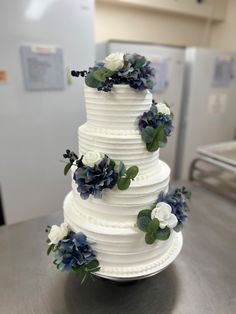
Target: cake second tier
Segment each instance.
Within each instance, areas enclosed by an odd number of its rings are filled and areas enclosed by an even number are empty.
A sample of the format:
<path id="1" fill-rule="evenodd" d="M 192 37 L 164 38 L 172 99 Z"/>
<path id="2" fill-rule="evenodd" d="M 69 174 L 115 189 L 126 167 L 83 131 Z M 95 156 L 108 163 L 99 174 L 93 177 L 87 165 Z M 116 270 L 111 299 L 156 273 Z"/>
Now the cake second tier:
<path id="1" fill-rule="evenodd" d="M 127 168 L 128 167 L 134 165 L 139 168 L 139 176 L 152 176 L 158 173 L 160 169 L 159 160 L 159 150 L 153 153 L 148 152 L 144 143 L 138 130 L 116 130 L 94 127 L 88 123 L 80 126 L 78 131 L 79 135 L 79 154 L 82 155 L 89 151 L 95 151 L 106 154 L 111 158 L 117 161 L 123 161 Z"/>

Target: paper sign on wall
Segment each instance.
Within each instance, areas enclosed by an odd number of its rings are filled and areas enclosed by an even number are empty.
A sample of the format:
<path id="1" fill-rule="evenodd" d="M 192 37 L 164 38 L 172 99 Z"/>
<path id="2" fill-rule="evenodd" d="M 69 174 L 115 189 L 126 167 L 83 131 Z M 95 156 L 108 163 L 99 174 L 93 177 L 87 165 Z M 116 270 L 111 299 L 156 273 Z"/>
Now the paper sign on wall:
<path id="1" fill-rule="evenodd" d="M 7 82 L 7 73 L 6 69 L 0 68 L 0 84 L 6 84 Z"/>
<path id="2" fill-rule="evenodd" d="M 166 89 L 168 85 L 167 74 L 168 68 L 168 64 L 166 59 L 161 58 L 159 59 L 155 58 L 151 58 L 151 66 L 155 68 L 156 72 L 155 79 L 156 83 L 153 88 L 151 93 L 155 93 L 159 94 L 165 92 Z"/>
<path id="3" fill-rule="evenodd" d="M 55 90 L 60 90 L 64 89 L 65 81 L 64 74 L 63 57 L 63 53 L 62 49 L 52 46 L 38 45 L 40 46 L 22 46 L 20 49 L 22 64 L 24 80 L 26 90 L 32 91 Z"/>
<path id="4" fill-rule="evenodd" d="M 212 114 L 221 114 L 225 113 L 225 112 L 227 108 L 227 94 L 222 93 L 220 94 L 212 94 L 209 96 L 208 107 L 208 112 Z"/>
<path id="5" fill-rule="evenodd" d="M 213 87 L 222 88 L 223 88 L 227 87 L 230 83 L 230 82 L 233 77 L 233 60 L 231 57 L 231 56 L 226 55 L 224 56 L 220 56 L 216 58 L 214 64 L 214 68 L 212 84 Z"/>

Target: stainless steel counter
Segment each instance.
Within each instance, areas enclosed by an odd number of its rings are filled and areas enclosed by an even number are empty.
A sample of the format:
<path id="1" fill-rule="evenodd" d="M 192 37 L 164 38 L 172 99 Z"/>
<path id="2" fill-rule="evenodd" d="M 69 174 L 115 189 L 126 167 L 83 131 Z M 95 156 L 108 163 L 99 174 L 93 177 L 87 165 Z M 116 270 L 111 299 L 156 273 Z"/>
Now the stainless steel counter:
<path id="1" fill-rule="evenodd" d="M 99 279 L 81 285 L 75 274 L 59 273 L 46 255 L 46 240 L 45 225 L 62 222 L 62 212 L 11 226 L 0 227 L 0 314 L 7 314 L 47 314 L 51 313 L 60 314 L 74 313 L 85 314 L 121 314 L 163 314 L 167 313 L 182 314 L 199 314 L 203 313 L 226 314 L 236 313 L 236 208 L 235 204 L 199 187 L 193 185 L 191 188 L 193 193 L 189 221 L 184 230 L 184 244 L 182 252 L 176 261 L 163 272 L 151 278 L 121 286 L 105 280 Z"/>

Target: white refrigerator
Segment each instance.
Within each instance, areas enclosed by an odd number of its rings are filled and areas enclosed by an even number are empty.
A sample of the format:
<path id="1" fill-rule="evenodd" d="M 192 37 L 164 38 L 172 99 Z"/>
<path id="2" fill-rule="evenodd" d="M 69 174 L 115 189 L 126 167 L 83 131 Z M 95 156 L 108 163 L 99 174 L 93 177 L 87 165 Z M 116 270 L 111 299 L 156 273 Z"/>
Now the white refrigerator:
<path id="1" fill-rule="evenodd" d="M 69 75 L 69 69 L 87 69 L 94 61 L 95 57 L 94 34 L 94 0 L 19 0 L 15 1 L 1 0 L 0 5 L 0 19 L 1 23 L 0 38 L 0 183 L 5 219 L 7 224 L 14 223 L 62 209 L 62 205 L 65 194 L 69 191 L 71 182 L 70 178 L 64 178 L 63 171 L 64 164 L 59 162 L 65 149 L 70 148 L 77 150 L 78 145 L 77 132 L 78 126 L 85 122 L 85 110 L 83 94 L 83 81 L 78 79 L 71 79 Z"/>
<path id="2" fill-rule="evenodd" d="M 221 51 L 216 49 L 198 48 L 187 48 L 185 55 L 185 78 L 182 103 L 182 110 L 180 126 L 178 146 L 179 148 L 177 158 L 177 177 L 183 179 L 187 179 L 191 163 L 196 156 L 196 149 L 201 146 L 233 140 L 235 138 L 236 120 L 236 52 Z"/>
<path id="3" fill-rule="evenodd" d="M 172 134 L 168 139 L 167 147 L 160 149 L 160 156 L 171 168 L 172 178 L 175 178 L 176 166 L 176 159 L 177 143 L 179 128 L 179 124 L 181 105 L 181 98 L 183 85 L 184 67 L 184 47 L 165 46 L 154 44 L 134 43 L 130 42 L 110 41 L 106 43 L 97 44 L 96 53 L 97 60 L 102 60 L 107 55 L 112 52 L 137 53 L 145 56 L 152 61 L 156 69 L 156 84 L 152 92 L 156 101 L 165 101 L 169 103 L 174 114 L 174 130 Z"/>

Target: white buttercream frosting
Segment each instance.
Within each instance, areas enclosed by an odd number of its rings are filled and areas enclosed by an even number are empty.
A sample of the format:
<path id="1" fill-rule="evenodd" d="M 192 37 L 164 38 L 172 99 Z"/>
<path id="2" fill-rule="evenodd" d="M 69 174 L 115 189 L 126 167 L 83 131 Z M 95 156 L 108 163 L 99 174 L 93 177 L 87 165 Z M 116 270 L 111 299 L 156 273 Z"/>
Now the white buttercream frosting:
<path id="1" fill-rule="evenodd" d="M 95 88 L 85 87 L 85 96 L 86 104 L 87 120 L 90 124 L 96 127 L 111 129 L 124 130 L 137 130 L 137 118 L 145 111 L 149 110 L 152 103 L 152 94 L 148 90 L 140 91 L 131 88 L 127 85 L 114 85 L 111 92 L 98 91 Z"/>
<path id="2" fill-rule="evenodd" d="M 135 165 L 139 167 L 139 175 L 155 175 L 159 170 L 159 149 L 157 152 L 151 153 L 147 151 L 145 144 L 142 140 L 138 130 L 134 131 L 126 131 L 126 132 L 115 130 L 94 127 L 88 123 L 87 123 L 79 127 L 79 151 L 80 155 L 84 154 L 88 151 L 95 151 L 106 154 L 111 158 L 117 161 L 123 161 L 126 166 L 130 166 Z"/>
<path id="3" fill-rule="evenodd" d="M 180 236 L 172 229 L 170 239 L 163 241 L 157 241 L 152 245 L 147 245 L 144 238 L 145 234 L 135 226 L 138 212 L 152 205 L 157 199 L 159 192 L 168 190 L 170 171 L 169 167 L 163 162 L 159 160 L 159 151 L 152 153 L 148 152 L 138 130 L 137 119 L 145 111 L 149 110 L 153 98 L 149 91 L 136 91 L 125 85 L 115 85 L 110 93 L 101 92 L 85 86 L 86 109 L 88 122 L 79 128 L 79 155 L 85 155 L 88 151 L 96 152 L 96 156 L 88 155 L 88 164 L 97 162 L 102 154 L 106 154 L 116 161 L 123 161 L 127 167 L 134 165 L 139 166 L 139 173 L 128 189 L 120 192 L 116 187 L 111 190 L 107 189 L 103 191 L 102 199 L 96 199 L 90 196 L 87 200 L 82 200 L 72 179 L 72 190 L 67 196 L 64 202 L 64 210 L 65 222 L 69 224 L 70 228 L 76 232 L 80 231 L 87 235 L 88 239 L 92 244 L 101 267 L 100 274 L 109 274 L 115 277 L 131 277 L 137 274 L 141 275 L 153 271 L 161 263 L 165 265 L 176 248 Z M 72 166 L 72 176 L 76 168 Z"/>

